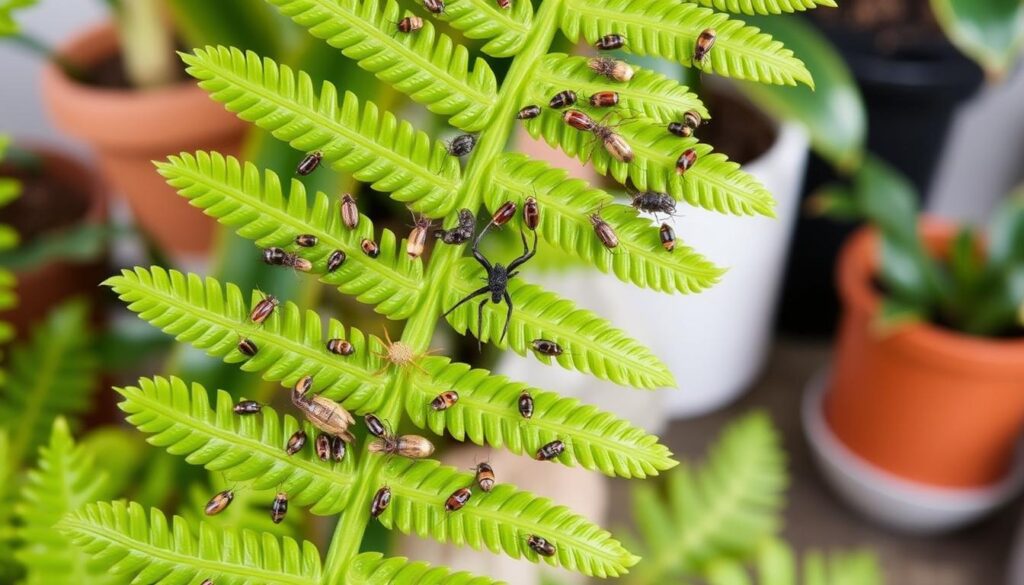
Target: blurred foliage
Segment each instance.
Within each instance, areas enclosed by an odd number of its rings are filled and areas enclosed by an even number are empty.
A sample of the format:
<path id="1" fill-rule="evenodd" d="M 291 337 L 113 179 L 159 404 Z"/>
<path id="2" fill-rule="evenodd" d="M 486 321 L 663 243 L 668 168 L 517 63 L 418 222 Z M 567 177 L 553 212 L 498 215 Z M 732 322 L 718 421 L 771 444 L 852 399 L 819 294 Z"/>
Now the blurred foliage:
<path id="1" fill-rule="evenodd" d="M 966 55 L 983 67 L 990 79 L 1001 79 L 1011 70 L 1019 55 L 1024 41 L 1024 3 L 1019 0 L 931 0 L 932 10 L 950 41 Z"/>
<path id="2" fill-rule="evenodd" d="M 4 36 L 16 34 L 21 31 L 13 16 L 15 11 L 24 8 L 29 7 L 37 3 L 38 0 L 0 0 L 0 36 Z"/>

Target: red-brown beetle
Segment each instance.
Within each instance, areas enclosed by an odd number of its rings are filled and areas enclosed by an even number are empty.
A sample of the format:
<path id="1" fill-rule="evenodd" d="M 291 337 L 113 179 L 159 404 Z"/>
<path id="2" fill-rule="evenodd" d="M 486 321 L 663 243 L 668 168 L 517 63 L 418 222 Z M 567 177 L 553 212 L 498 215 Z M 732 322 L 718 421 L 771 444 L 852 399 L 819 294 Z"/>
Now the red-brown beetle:
<path id="1" fill-rule="evenodd" d="M 516 210 L 516 204 L 512 201 L 506 201 L 496 210 L 492 216 L 492 224 L 496 226 L 501 226 L 507 223 L 514 217 Z"/>
<path id="2" fill-rule="evenodd" d="M 523 214 L 524 222 L 527 228 L 535 231 L 539 224 L 540 212 L 539 205 L 536 198 L 532 196 L 528 196 L 524 203 Z"/>
<path id="3" fill-rule="evenodd" d="M 350 356 L 355 352 L 355 348 L 349 341 L 342 339 L 329 339 L 326 345 L 328 351 L 337 355 L 346 356 Z"/>
<path id="4" fill-rule="evenodd" d="M 589 101 L 592 107 L 611 107 L 617 105 L 619 102 L 619 96 L 618 92 L 612 91 L 601 91 L 603 92 L 598 92 L 590 96 Z"/>
<path id="5" fill-rule="evenodd" d="M 279 302 L 277 298 L 271 295 L 265 295 L 256 305 L 251 312 L 249 317 L 252 322 L 256 324 L 261 324 L 268 318 L 269 318 L 279 304 Z"/>
<path id="6" fill-rule="evenodd" d="M 364 253 L 371 258 L 375 258 L 379 256 L 380 250 L 379 245 L 375 241 L 368 239 L 361 239 L 361 248 Z"/>
<path id="7" fill-rule="evenodd" d="M 597 125 L 595 121 L 586 114 L 578 110 L 570 109 L 565 112 L 562 117 L 564 122 L 568 125 L 578 130 L 586 132 L 592 132 Z"/>
<path id="8" fill-rule="evenodd" d="M 228 489 L 218 493 L 211 498 L 204 508 L 204 513 L 208 516 L 212 516 L 218 514 L 228 507 L 233 502 L 234 494 L 232 490 Z"/>
<path id="9" fill-rule="evenodd" d="M 531 119 L 538 117 L 541 113 L 541 108 L 536 105 L 528 105 L 519 110 L 516 116 L 517 118 L 522 120 Z"/>
<path id="10" fill-rule="evenodd" d="M 532 418 L 534 411 L 534 401 L 532 395 L 527 390 L 523 390 L 519 396 L 517 405 L 519 413 L 523 418 L 528 419 Z"/>
<path id="11" fill-rule="evenodd" d="M 291 435 L 286 444 L 285 450 L 288 455 L 291 456 L 302 450 L 307 441 L 307 436 L 304 430 L 300 429 Z"/>
<path id="12" fill-rule="evenodd" d="M 564 443 L 560 440 L 555 440 L 542 446 L 536 453 L 535 458 L 540 461 L 546 461 L 554 459 L 563 453 L 565 448 Z"/>
<path id="13" fill-rule="evenodd" d="M 600 211 L 589 216 L 595 232 L 602 244 L 609 249 L 613 249 L 619 245 L 618 237 L 612 227 L 604 220 L 600 216 Z"/>
<path id="14" fill-rule="evenodd" d="M 372 518 L 378 518 L 387 508 L 391 501 L 391 491 L 388 486 L 384 486 L 377 491 L 371 503 L 370 513 Z"/>
<path id="15" fill-rule="evenodd" d="M 495 475 L 492 466 L 486 462 L 476 464 L 475 471 L 475 480 L 482 491 L 489 492 L 493 489 L 495 482 Z"/>
<path id="16" fill-rule="evenodd" d="M 258 352 L 258 347 L 255 342 L 246 338 L 242 338 L 239 342 L 237 346 L 238 351 L 246 356 L 250 357 L 254 357 Z"/>
<path id="17" fill-rule="evenodd" d="M 502 9 L 509 9 L 511 6 L 511 0 L 497 0 L 497 5 Z"/>
<path id="18" fill-rule="evenodd" d="M 459 398 L 459 394 L 455 391 L 445 391 L 435 397 L 430 404 L 431 408 L 435 411 L 441 411 L 449 408 L 458 402 Z"/>
<path id="19" fill-rule="evenodd" d="M 556 109 L 560 109 L 569 106 L 574 105 L 577 101 L 577 94 L 571 90 L 563 90 L 554 95 L 549 102 L 549 107 Z"/>
<path id="20" fill-rule="evenodd" d="M 400 20 L 397 25 L 399 31 L 405 33 L 409 33 L 417 31 L 423 28 L 423 22 L 422 18 L 415 16 L 407 16 Z"/>
<path id="21" fill-rule="evenodd" d="M 624 36 L 617 34 L 609 34 L 599 38 L 594 45 L 597 50 L 613 50 L 618 49 L 624 46 L 626 42 L 626 40 Z"/>
<path id="22" fill-rule="evenodd" d="M 315 151 L 308 154 L 299 162 L 296 171 L 298 175 L 305 176 L 309 175 L 319 167 L 323 159 L 323 153 L 319 151 Z"/>
<path id="23" fill-rule="evenodd" d="M 318 242 L 318 238 L 314 235 L 310 234 L 301 234 L 295 237 L 295 242 L 297 246 L 304 247 L 312 247 L 316 246 Z"/>
<path id="24" fill-rule="evenodd" d="M 709 28 L 701 32 L 697 38 L 695 44 L 692 58 L 695 65 L 699 63 L 703 64 L 715 43 L 717 35 L 715 29 Z"/>
<path id="25" fill-rule="evenodd" d="M 667 251 L 672 252 L 674 249 L 676 240 L 673 228 L 666 223 L 662 223 L 659 232 L 660 240 L 663 246 Z"/>
<path id="26" fill-rule="evenodd" d="M 272 520 L 276 525 L 283 521 L 288 509 L 288 498 L 286 492 L 278 492 L 272 504 L 270 515 Z"/>
<path id="27" fill-rule="evenodd" d="M 697 159 L 697 152 L 691 148 L 683 152 L 677 160 L 675 168 L 677 174 L 682 175 L 696 163 Z"/>
<path id="28" fill-rule="evenodd" d="M 321 461 L 329 461 L 332 453 L 332 436 L 322 432 L 317 434 L 314 444 L 316 454 Z"/>
<path id="29" fill-rule="evenodd" d="M 341 196 L 340 211 L 340 215 L 343 223 L 347 228 L 352 229 L 356 228 L 360 220 L 360 216 L 356 202 L 350 193 L 345 193 Z"/>
<path id="30" fill-rule="evenodd" d="M 461 509 L 470 500 L 472 493 L 470 489 L 465 487 L 461 487 L 454 492 L 447 498 L 445 505 L 445 510 L 450 513 Z"/>

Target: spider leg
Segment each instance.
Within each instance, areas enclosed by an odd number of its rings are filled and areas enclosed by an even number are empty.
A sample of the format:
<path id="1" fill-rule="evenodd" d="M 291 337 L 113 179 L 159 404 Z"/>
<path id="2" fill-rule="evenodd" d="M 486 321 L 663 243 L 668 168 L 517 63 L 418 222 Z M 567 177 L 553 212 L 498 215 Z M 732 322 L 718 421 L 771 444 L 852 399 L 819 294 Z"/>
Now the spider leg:
<path id="1" fill-rule="evenodd" d="M 491 224 L 489 222 L 481 231 L 475 240 L 472 249 L 473 256 L 485 269 L 489 275 L 492 270 L 492 264 L 483 256 L 478 247 L 481 240 L 488 230 Z"/>
<path id="2" fill-rule="evenodd" d="M 471 293 L 462 299 L 455 305 L 450 309 L 443 314 L 442 317 L 447 317 L 451 313 L 457 308 L 466 302 L 482 294 L 486 294 L 490 290 L 488 286 L 484 286 Z"/>
<path id="3" fill-rule="evenodd" d="M 534 236 L 533 249 L 531 252 L 526 240 L 525 234 L 521 230 L 521 236 L 524 247 L 524 254 L 510 263 L 507 269 L 510 273 L 530 259 L 535 255 L 537 248 L 537 239 L 538 237 L 536 231 L 533 232 Z"/>
<path id="4" fill-rule="evenodd" d="M 478 343 L 478 351 L 482 351 L 482 339 L 483 313 L 483 309 L 489 299 L 485 298 L 478 304 L 478 331 L 477 335 Z"/>
<path id="5" fill-rule="evenodd" d="M 509 326 L 510 321 L 513 311 L 513 305 L 511 297 L 507 290 L 503 293 L 503 297 L 508 307 L 506 319 L 501 336 L 499 340 L 499 344 L 503 341 L 506 336 Z"/>

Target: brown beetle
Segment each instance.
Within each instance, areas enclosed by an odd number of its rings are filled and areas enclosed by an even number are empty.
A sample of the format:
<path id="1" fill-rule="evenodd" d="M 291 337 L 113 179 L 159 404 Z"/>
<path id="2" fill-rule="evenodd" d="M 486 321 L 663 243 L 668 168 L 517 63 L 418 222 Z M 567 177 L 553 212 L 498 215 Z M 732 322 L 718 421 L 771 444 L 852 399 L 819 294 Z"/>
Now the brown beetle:
<path id="1" fill-rule="evenodd" d="M 697 160 L 697 155 L 694 149 L 690 148 L 683 152 L 677 160 L 675 169 L 677 174 L 682 175 L 688 170 L 693 167 Z"/>
<path id="2" fill-rule="evenodd" d="M 564 122 L 568 125 L 580 131 L 589 132 L 593 131 L 597 124 L 586 114 L 578 110 L 570 109 L 565 112 L 562 117 Z"/>
<path id="3" fill-rule="evenodd" d="M 541 108 L 536 105 L 528 105 L 519 110 L 516 116 L 517 118 L 522 120 L 531 119 L 538 117 L 541 113 Z"/>
<path id="4" fill-rule="evenodd" d="M 618 92 L 612 91 L 603 91 L 591 95 L 589 99 L 591 106 L 596 107 L 611 107 L 617 105 L 619 102 L 619 96 Z"/>
<path id="5" fill-rule="evenodd" d="M 629 144 L 619 135 L 606 126 L 596 125 L 594 132 L 601 140 L 606 150 L 612 157 L 621 162 L 627 163 L 632 162 L 635 156 Z"/>
<path id="6" fill-rule="evenodd" d="M 609 58 L 600 57 L 596 58 L 592 58 L 588 60 L 588 67 L 596 73 L 615 81 L 624 82 L 628 81 L 634 76 L 634 70 L 625 62 Z"/>
<path id="7" fill-rule="evenodd" d="M 674 249 L 676 240 L 673 228 L 666 223 L 662 223 L 659 232 L 660 240 L 663 246 L 667 251 L 672 252 Z"/>
<path id="8" fill-rule="evenodd" d="M 519 395 L 517 407 L 520 414 L 523 418 L 528 419 L 532 418 L 534 411 L 534 401 L 532 395 L 527 390 L 523 390 Z"/>
<path id="9" fill-rule="evenodd" d="M 364 421 L 367 427 L 369 433 L 376 437 L 383 437 L 389 434 L 386 426 L 381 419 L 372 413 L 364 414 Z"/>
<path id="10" fill-rule="evenodd" d="M 339 437 L 333 437 L 331 441 L 331 446 L 330 451 L 332 459 L 336 462 L 341 462 L 344 458 L 346 454 L 346 443 Z"/>
<path id="11" fill-rule="evenodd" d="M 399 31 L 405 33 L 411 33 L 420 30 L 423 26 L 423 22 L 422 18 L 415 16 L 407 16 L 400 20 L 397 25 Z"/>
<path id="12" fill-rule="evenodd" d="M 426 9 L 430 12 L 434 14 L 440 14 L 444 13 L 445 9 L 445 4 L 443 0 L 423 0 L 423 4 Z"/>
<path id="13" fill-rule="evenodd" d="M 501 226 L 505 224 L 514 217 L 516 210 L 516 204 L 511 201 L 505 201 L 494 213 L 492 217 L 492 223 L 496 226 Z"/>
<path id="14" fill-rule="evenodd" d="M 618 49 L 624 46 L 626 42 L 626 40 L 624 36 L 617 34 L 609 34 L 601 37 L 594 44 L 595 48 L 599 50 L 613 50 Z"/>
<path id="15" fill-rule="evenodd" d="M 297 246 L 304 247 L 312 247 L 316 246 L 318 242 L 318 238 L 314 235 L 310 234 L 301 234 L 295 237 L 295 242 Z"/>
<path id="16" fill-rule="evenodd" d="M 532 196 L 528 196 L 524 203 L 523 214 L 524 222 L 527 228 L 535 231 L 539 224 L 540 212 L 539 205 L 536 198 Z"/>
<path id="17" fill-rule="evenodd" d="M 462 487 L 453 492 L 447 499 L 445 503 L 445 510 L 449 513 L 460 510 L 470 500 L 472 493 L 470 489 L 466 487 Z"/>
<path id="18" fill-rule="evenodd" d="M 377 454 L 393 455 L 397 454 L 404 457 L 415 459 L 429 457 L 434 451 L 434 445 L 427 439 L 417 435 L 411 435 L 395 436 L 387 434 L 371 442 L 368 447 L 369 452 Z"/>
<path id="19" fill-rule="evenodd" d="M 529 548 L 538 554 L 545 557 L 553 557 L 556 553 L 556 548 L 554 544 L 541 537 L 534 535 L 528 535 L 527 542 Z"/>
<path id="20" fill-rule="evenodd" d="M 312 262 L 297 255 L 287 252 L 280 248 L 274 247 L 263 250 L 263 259 L 266 264 L 281 266 L 287 266 L 306 273 L 312 269 Z"/>
<path id="21" fill-rule="evenodd" d="M 492 490 L 495 483 L 495 475 L 492 466 L 488 463 L 484 462 L 476 465 L 475 470 L 475 481 L 483 492 L 489 492 Z"/>
<path id="22" fill-rule="evenodd" d="M 287 513 L 288 507 L 288 498 L 286 492 L 278 492 L 271 506 L 270 517 L 275 524 L 278 524 L 283 521 Z"/>
<path id="23" fill-rule="evenodd" d="M 207 516 L 212 516 L 218 514 L 228 507 L 233 502 L 234 494 L 232 490 L 228 489 L 220 492 L 213 496 L 206 505 L 204 511 Z"/>
<path id="24" fill-rule="evenodd" d="M 565 448 L 564 443 L 560 440 L 555 440 L 542 446 L 536 453 L 535 458 L 540 461 L 546 461 L 554 459 L 563 453 Z"/>
<path id="25" fill-rule="evenodd" d="M 670 122 L 667 127 L 669 132 L 674 135 L 685 138 L 692 136 L 693 132 L 692 128 L 684 123 L 680 122 Z"/>
<path id="26" fill-rule="evenodd" d="M 233 408 L 234 413 L 242 415 L 254 414 L 260 412 L 262 406 L 259 402 L 252 400 L 243 400 L 234 405 Z"/>
<path id="27" fill-rule="evenodd" d="M 445 391 L 435 397 L 430 404 L 431 408 L 435 411 L 440 411 L 448 409 L 455 404 L 459 399 L 459 394 L 455 391 Z"/>
<path id="28" fill-rule="evenodd" d="M 328 273 L 332 273 L 338 269 L 343 264 L 347 257 L 343 251 L 339 250 L 335 250 L 329 257 L 327 261 L 326 270 Z"/>
<path id="29" fill-rule="evenodd" d="M 211 579 L 206 579 L 199 585 L 215 585 L 213 580 Z"/>
<path id="30" fill-rule="evenodd" d="M 542 355 L 556 357 L 562 355 L 563 350 L 559 344 L 553 341 L 542 339 L 536 339 L 531 342 L 531 346 L 533 350 Z"/>
<path id="31" fill-rule="evenodd" d="M 693 53 L 693 62 L 696 66 L 697 63 L 703 64 L 715 43 L 716 39 L 716 30 L 709 28 L 701 32 L 696 40 Z"/>
<path id="32" fill-rule="evenodd" d="M 329 461 L 332 454 L 332 437 L 325 433 L 319 432 L 316 437 L 314 444 L 316 454 L 321 461 Z"/>
<path id="33" fill-rule="evenodd" d="M 307 396 L 313 382 L 312 376 L 305 376 L 296 383 L 291 394 L 291 399 L 293 403 L 305 416 L 312 424 L 322 431 L 334 436 L 339 437 L 348 442 L 353 442 L 354 436 L 347 430 L 355 421 L 351 414 L 340 404 L 323 396 L 317 395 Z"/>
<path id="34" fill-rule="evenodd" d="M 457 136 L 448 143 L 448 153 L 452 156 L 460 157 L 469 155 L 475 147 L 477 142 L 477 136 L 474 134 L 467 134 L 469 133 Z"/>
<path id="35" fill-rule="evenodd" d="M 607 222 L 600 217 L 600 211 L 589 216 L 595 232 L 602 244 L 607 248 L 612 249 L 618 246 L 619 242 L 618 238 L 613 229 Z"/>
<path id="36" fill-rule="evenodd" d="M 560 109 L 569 106 L 574 105 L 577 101 L 577 94 L 571 90 L 563 90 L 554 95 L 549 102 L 549 107 L 556 109 Z"/>
<path id="37" fill-rule="evenodd" d="M 319 151 L 315 151 L 308 154 L 299 162 L 296 171 L 298 175 L 305 176 L 309 175 L 319 167 L 323 159 L 323 153 Z"/>
<path id="38" fill-rule="evenodd" d="M 497 0 L 497 5 L 502 9 L 509 9 L 511 6 L 511 0 Z"/>
<path id="39" fill-rule="evenodd" d="M 379 245 L 375 241 L 368 239 L 363 238 L 361 242 L 361 248 L 364 253 L 371 258 L 375 258 L 379 256 L 380 250 Z"/>
<path id="40" fill-rule="evenodd" d="M 246 338 L 242 338 L 238 343 L 237 348 L 239 352 L 246 356 L 250 357 L 254 357 L 258 352 L 258 347 L 255 342 Z"/>
<path id="41" fill-rule="evenodd" d="M 410 258 L 416 258 L 422 255 L 425 247 L 428 231 L 432 223 L 431 220 L 421 216 L 420 218 L 415 221 L 414 226 L 407 240 L 407 253 Z"/>
<path id="42" fill-rule="evenodd" d="M 348 193 L 344 193 L 341 197 L 340 210 L 340 215 L 343 223 L 347 228 L 352 229 L 356 228 L 360 220 L 360 216 L 356 202 L 352 195 Z"/>
<path id="43" fill-rule="evenodd" d="M 378 518 L 386 509 L 390 503 L 391 499 L 391 491 L 388 486 L 384 486 L 377 491 L 371 503 L 370 513 L 372 518 Z"/>
<path id="44" fill-rule="evenodd" d="M 300 429 L 291 435 L 286 444 L 285 450 L 288 455 L 291 456 L 303 449 L 307 441 L 307 435 L 304 430 Z"/>
<path id="45" fill-rule="evenodd" d="M 328 351 L 334 354 L 344 356 L 350 356 L 355 352 L 355 348 L 349 341 L 342 339 L 329 339 L 326 345 Z"/>
<path id="46" fill-rule="evenodd" d="M 279 304 L 279 302 L 277 298 L 271 295 L 265 295 L 256 305 L 252 310 L 249 317 L 252 322 L 256 324 L 261 324 L 268 318 L 269 318 Z"/>

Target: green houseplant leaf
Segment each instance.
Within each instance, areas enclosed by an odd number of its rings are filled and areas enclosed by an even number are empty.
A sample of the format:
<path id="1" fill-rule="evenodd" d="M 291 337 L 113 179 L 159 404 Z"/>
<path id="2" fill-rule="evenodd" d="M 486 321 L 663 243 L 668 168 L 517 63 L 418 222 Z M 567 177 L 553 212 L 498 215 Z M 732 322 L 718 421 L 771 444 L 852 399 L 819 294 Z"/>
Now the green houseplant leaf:
<path id="1" fill-rule="evenodd" d="M 1018 56 L 1024 41 L 1024 5 L 1014 0 L 992 0 L 985 2 L 976 2 L 969 0 L 931 0 L 932 11 L 949 39 L 966 55 L 979 63 L 992 78 L 1001 78 L 1012 66 Z"/>

